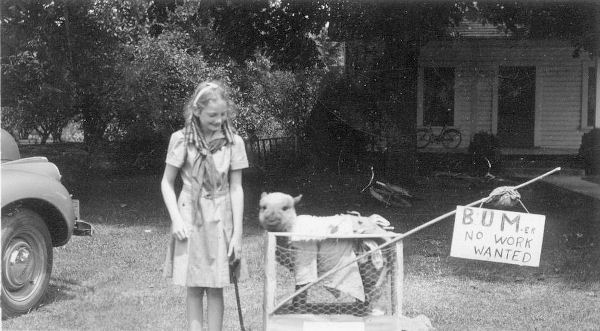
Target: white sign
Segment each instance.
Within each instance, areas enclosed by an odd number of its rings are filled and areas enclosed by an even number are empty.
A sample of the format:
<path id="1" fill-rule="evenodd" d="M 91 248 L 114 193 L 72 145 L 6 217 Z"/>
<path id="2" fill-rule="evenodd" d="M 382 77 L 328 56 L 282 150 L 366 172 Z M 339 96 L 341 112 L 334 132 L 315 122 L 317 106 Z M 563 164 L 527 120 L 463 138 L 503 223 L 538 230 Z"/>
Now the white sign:
<path id="1" fill-rule="evenodd" d="M 364 322 L 313 322 L 305 321 L 303 324 L 303 331 L 365 331 L 365 326 Z"/>
<path id="2" fill-rule="evenodd" d="M 545 215 L 532 214 L 472 207 L 457 206 L 450 256 L 456 257 L 538 267 L 540 258 L 545 224 Z"/>

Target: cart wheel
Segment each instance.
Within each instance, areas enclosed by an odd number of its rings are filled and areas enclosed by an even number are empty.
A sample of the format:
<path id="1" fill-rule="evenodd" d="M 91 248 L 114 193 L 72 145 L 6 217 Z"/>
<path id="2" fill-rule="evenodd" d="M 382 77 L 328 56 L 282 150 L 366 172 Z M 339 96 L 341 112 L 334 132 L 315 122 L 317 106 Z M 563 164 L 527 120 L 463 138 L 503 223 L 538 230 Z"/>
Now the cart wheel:
<path id="1" fill-rule="evenodd" d="M 413 206 L 410 202 L 401 197 L 400 194 L 381 188 L 375 187 L 370 187 L 369 191 L 372 196 L 376 199 L 383 203 L 387 206 L 391 206 L 403 208 Z"/>

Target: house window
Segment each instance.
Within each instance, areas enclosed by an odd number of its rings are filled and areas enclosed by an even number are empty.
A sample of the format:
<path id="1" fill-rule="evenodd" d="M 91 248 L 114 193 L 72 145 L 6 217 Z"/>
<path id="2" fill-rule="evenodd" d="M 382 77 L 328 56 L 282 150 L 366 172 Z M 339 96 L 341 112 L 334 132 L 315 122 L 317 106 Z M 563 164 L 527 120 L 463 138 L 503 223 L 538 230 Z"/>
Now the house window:
<path id="1" fill-rule="evenodd" d="M 454 91 L 455 73 L 454 68 L 448 67 L 438 67 L 434 68 L 424 68 L 423 122 L 424 125 L 430 124 L 434 126 L 441 126 L 445 125 L 450 126 L 454 125 Z"/>
<path id="2" fill-rule="evenodd" d="M 596 67 L 589 67 L 588 82 L 588 97 L 587 120 L 587 126 L 591 127 L 595 127 L 596 123 L 595 124 L 596 110 Z"/>

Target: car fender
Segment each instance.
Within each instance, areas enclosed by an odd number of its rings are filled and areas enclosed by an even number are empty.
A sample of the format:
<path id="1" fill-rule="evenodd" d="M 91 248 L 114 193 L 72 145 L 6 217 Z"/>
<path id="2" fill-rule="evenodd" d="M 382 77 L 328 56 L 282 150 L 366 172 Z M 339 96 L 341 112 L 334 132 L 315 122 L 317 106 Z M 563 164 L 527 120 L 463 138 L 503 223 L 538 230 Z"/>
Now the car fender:
<path id="1" fill-rule="evenodd" d="M 69 240 L 72 233 L 76 217 L 74 212 L 72 199 L 68 191 L 57 179 L 44 173 L 43 174 L 28 171 L 26 166 L 19 170 L 16 163 L 13 167 L 6 167 L 7 164 L 3 164 L 2 169 L 1 202 L 3 211 L 6 206 L 22 204 L 24 208 L 30 208 L 39 213 L 48 226 L 51 234 L 54 246 L 59 246 L 65 244 Z M 48 210 L 43 213 L 38 210 Z M 51 162 L 48 165 L 54 166 Z"/>

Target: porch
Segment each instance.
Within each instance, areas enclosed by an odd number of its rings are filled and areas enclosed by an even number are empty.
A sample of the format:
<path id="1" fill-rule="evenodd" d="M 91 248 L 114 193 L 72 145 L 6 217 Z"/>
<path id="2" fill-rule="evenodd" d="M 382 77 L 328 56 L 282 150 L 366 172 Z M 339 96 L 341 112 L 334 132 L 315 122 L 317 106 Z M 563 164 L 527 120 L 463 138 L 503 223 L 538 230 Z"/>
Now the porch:
<path id="1" fill-rule="evenodd" d="M 513 148 L 507 147 L 500 149 L 503 156 L 559 156 L 576 157 L 578 154 L 578 149 L 572 148 L 545 148 L 541 147 L 527 148 Z M 468 154 L 468 148 L 464 147 L 451 149 L 442 147 L 428 146 L 427 148 L 421 149 L 417 149 L 417 153 L 449 153 Z"/>
<path id="2" fill-rule="evenodd" d="M 583 159 L 578 155 L 578 149 L 566 148 L 501 148 L 501 161 L 499 166 L 499 170 L 503 175 L 513 177 L 529 177 L 541 174 L 550 169 L 557 167 L 562 167 L 560 174 L 574 176 L 583 177 L 585 174 Z M 418 149 L 419 159 L 428 160 L 438 160 L 452 164 L 448 159 L 453 159 L 464 160 L 469 157 L 467 148 L 459 148 L 453 149 L 429 147 L 424 149 Z"/>

